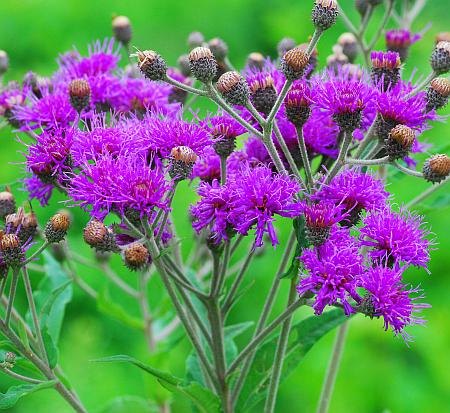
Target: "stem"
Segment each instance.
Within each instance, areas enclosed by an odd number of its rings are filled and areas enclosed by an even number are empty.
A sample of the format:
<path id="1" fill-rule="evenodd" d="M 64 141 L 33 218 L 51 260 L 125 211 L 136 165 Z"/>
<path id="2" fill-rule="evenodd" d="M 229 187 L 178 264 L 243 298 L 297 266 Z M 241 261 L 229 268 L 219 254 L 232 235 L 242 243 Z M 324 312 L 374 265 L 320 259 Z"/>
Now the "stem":
<path id="1" fill-rule="evenodd" d="M 388 4 L 384 15 L 380 25 L 376 33 L 367 47 L 365 51 L 365 54 L 372 50 L 373 46 L 374 47 L 382 33 L 384 28 L 386 25 L 391 15 L 393 9 L 394 1 L 392 0 L 388 0 Z"/>
<path id="2" fill-rule="evenodd" d="M 329 405 L 341 359 L 348 330 L 349 325 L 349 321 L 345 321 L 339 328 L 333 349 L 331 358 L 326 375 L 320 398 L 317 413 L 327 413 Z"/>
<path id="3" fill-rule="evenodd" d="M 174 79 L 167 75 L 166 76 L 164 80 L 164 81 L 170 84 L 190 93 L 191 93 L 202 96 L 208 96 L 208 92 L 207 91 L 191 87 Z"/>
<path id="4" fill-rule="evenodd" d="M 288 174 L 284 166 L 278 153 L 272 140 L 272 125 L 265 125 L 264 130 L 263 141 L 268 151 L 271 158 L 275 165 L 278 172 L 286 175 Z"/>
<path id="5" fill-rule="evenodd" d="M 8 301 L 8 303 L 5 316 L 5 322 L 6 326 L 9 326 L 9 324 L 11 316 L 11 312 L 13 308 L 13 305 L 16 293 L 19 275 L 19 268 L 13 268 L 13 274 L 11 283 L 10 287 L 10 291 Z"/>
<path id="6" fill-rule="evenodd" d="M 265 125 L 266 124 L 266 120 L 262 117 L 253 105 L 250 100 L 248 100 L 245 107 L 248 110 L 261 126 Z"/>
<path id="7" fill-rule="evenodd" d="M 175 182 L 173 188 L 170 192 L 168 196 L 168 201 L 166 209 L 157 234 L 156 237 L 156 241 L 158 244 L 161 240 L 170 212 L 171 205 L 175 194 L 176 187 L 178 182 Z M 148 234 L 146 235 L 150 236 L 153 234 Z"/>
<path id="8" fill-rule="evenodd" d="M 304 184 L 297 166 L 287 145 L 280 131 L 276 122 L 276 120 L 273 125 L 275 134 L 277 138 L 277 140 L 287 161 L 292 172 L 303 185 L 304 187 Z"/>
<path id="9" fill-rule="evenodd" d="M 279 325 L 289 318 L 298 308 L 306 303 L 306 299 L 298 299 L 297 301 L 293 302 L 276 318 L 264 329 L 253 338 L 241 352 L 236 358 L 230 366 L 227 372 L 227 375 L 231 375 L 238 367 L 241 362 L 251 355 L 258 345 L 264 341 L 266 337 L 272 333 Z"/>
<path id="10" fill-rule="evenodd" d="M 339 154 L 337 159 L 327 177 L 325 182 L 328 184 L 336 175 L 345 163 L 345 160 L 347 156 L 348 149 L 352 139 L 352 134 L 349 132 L 345 132 L 344 138 L 342 142 Z"/>
<path id="11" fill-rule="evenodd" d="M 411 170 L 411 169 L 404 166 L 403 166 L 397 162 L 394 162 L 395 167 L 401 171 L 409 175 L 420 178 L 424 179 L 423 173 L 417 171 Z"/>
<path id="12" fill-rule="evenodd" d="M 214 292 L 214 296 L 218 296 L 221 294 L 222 290 L 225 280 L 227 270 L 231 255 L 231 245 L 229 241 L 225 243 L 225 246 L 223 260 L 219 275 L 219 279 L 217 283 L 216 289 Z"/>
<path id="13" fill-rule="evenodd" d="M 424 80 L 424 81 L 415 87 L 409 94 L 405 96 L 404 100 L 406 100 L 416 95 L 417 94 L 427 86 L 432 80 L 438 76 L 436 72 L 432 71 Z"/>
<path id="14" fill-rule="evenodd" d="M 367 131 L 365 136 L 364 138 L 359 144 L 355 154 L 354 155 L 355 158 L 361 156 L 364 150 L 371 141 L 372 141 L 373 137 L 373 132 L 375 128 L 375 126 L 376 120 L 375 119 Z"/>
<path id="15" fill-rule="evenodd" d="M 224 303 L 222 307 L 222 314 L 225 319 L 228 312 L 232 307 L 234 303 L 235 295 L 239 288 L 243 280 L 247 270 L 254 256 L 256 249 L 251 247 L 249 252 L 241 268 L 239 273 L 235 279 L 225 299 Z"/>
<path id="16" fill-rule="evenodd" d="M 360 28 L 358 32 L 358 36 L 356 37 L 363 38 L 365 32 L 367 28 L 367 26 L 373 13 L 373 6 L 369 3 L 367 6 L 367 8 L 363 17 Z"/>
<path id="17" fill-rule="evenodd" d="M 221 185 L 225 185 L 227 176 L 226 177 L 227 171 L 227 158 L 226 156 L 222 156 L 220 157 L 221 175 Z"/>
<path id="18" fill-rule="evenodd" d="M 272 109 L 266 119 L 266 124 L 271 124 L 278 112 L 286 96 L 290 89 L 293 82 L 292 80 L 287 79 L 284 84 L 282 88 Z"/>
<path id="19" fill-rule="evenodd" d="M 43 243 L 28 259 L 24 261 L 22 265 L 26 265 L 30 262 L 36 257 L 42 253 L 47 247 L 49 245 L 48 241 L 44 241 Z"/>
<path id="20" fill-rule="evenodd" d="M 447 177 L 446 179 L 438 184 L 433 185 L 417 196 L 410 201 L 405 205 L 405 208 L 410 208 L 425 199 L 450 181 L 450 177 Z"/>
<path id="21" fill-rule="evenodd" d="M 296 236 L 294 231 L 292 231 L 285 250 L 279 265 L 279 267 L 274 279 L 266 301 L 263 308 L 254 333 L 253 338 L 255 338 L 262 330 L 271 312 L 277 293 L 281 281 L 279 277 L 283 274 L 290 257 L 290 255 L 296 241 Z M 233 391 L 232 397 L 233 405 L 237 402 L 240 392 L 244 384 L 253 362 L 256 351 L 256 349 L 254 349 L 245 362 L 242 368 Z"/>
<path id="22" fill-rule="evenodd" d="M 6 374 L 18 380 L 24 381 L 33 384 L 41 384 L 45 382 L 46 381 L 36 379 L 21 375 L 12 371 L 7 368 L 0 365 L 0 369 Z"/>
<path id="23" fill-rule="evenodd" d="M 302 127 L 297 127 L 298 146 L 299 146 L 301 156 L 306 176 L 306 181 L 309 188 L 311 188 L 312 187 L 314 182 L 309 159 L 302 129 Z"/>
<path id="24" fill-rule="evenodd" d="M 98 296 L 97 292 L 79 277 L 76 272 L 75 266 L 73 265 L 73 261 L 71 252 L 66 242 L 64 246 L 64 252 L 67 258 L 66 261 L 66 265 L 69 271 L 69 276 L 73 282 L 77 285 L 87 294 L 91 297 L 96 300 Z"/>
<path id="25" fill-rule="evenodd" d="M 49 365 L 48 358 L 43 339 L 40 327 L 39 320 L 33 296 L 31 284 L 29 279 L 28 272 L 25 265 L 22 269 L 22 274 L 24 282 L 27 297 L 30 311 L 32 316 L 38 345 L 39 351 L 46 364 Z"/>
<path id="26" fill-rule="evenodd" d="M 388 163 L 389 163 L 389 156 L 384 156 L 386 157 L 375 159 L 355 159 L 349 158 L 345 160 L 346 165 L 347 164 L 354 165 L 371 166 L 384 165 Z"/>
<path id="27" fill-rule="evenodd" d="M 282 372 L 283 364 L 289 339 L 290 329 L 291 331 L 292 314 L 283 323 L 275 352 L 275 357 L 270 381 L 267 399 L 265 405 L 265 413 L 273 413 L 275 409 L 276 401 Z M 295 278 L 291 281 L 291 285 L 289 293 L 287 307 L 289 307 L 294 301 L 296 294 L 296 287 Z"/>
<path id="28" fill-rule="evenodd" d="M 130 296 L 136 298 L 138 298 L 140 295 L 139 291 L 130 286 L 117 275 L 111 268 L 107 263 L 102 263 L 101 267 L 104 272 L 104 273 L 114 284 L 124 292 Z"/>
<path id="29" fill-rule="evenodd" d="M 321 29 L 317 29 L 317 27 L 314 32 L 310 42 L 306 51 L 307 54 L 310 55 L 314 52 L 313 51 L 317 45 L 323 32 Z"/>
<path id="30" fill-rule="evenodd" d="M 155 350 L 155 339 L 153 333 L 152 324 L 153 320 L 149 310 L 148 303 L 147 295 L 148 275 L 146 272 L 139 272 L 139 286 L 138 299 L 139 305 L 141 309 L 142 314 L 144 323 L 144 331 L 149 351 L 152 352 Z"/>

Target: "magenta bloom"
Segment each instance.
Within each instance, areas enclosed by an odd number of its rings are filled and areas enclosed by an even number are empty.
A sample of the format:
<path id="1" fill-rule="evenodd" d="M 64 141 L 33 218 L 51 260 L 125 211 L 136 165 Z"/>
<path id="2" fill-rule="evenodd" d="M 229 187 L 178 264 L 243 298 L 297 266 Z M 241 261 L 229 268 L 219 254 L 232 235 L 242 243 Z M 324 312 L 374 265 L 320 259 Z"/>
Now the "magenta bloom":
<path id="1" fill-rule="evenodd" d="M 227 114 L 223 113 L 220 110 L 217 115 L 208 117 L 204 120 L 199 122 L 200 126 L 206 130 L 214 139 L 232 139 L 237 137 L 247 132 L 246 131 L 245 128 L 239 124 L 236 120 Z"/>
<path id="2" fill-rule="evenodd" d="M 71 170 L 73 163 L 70 151 L 73 140 L 74 129 L 69 127 L 64 129 L 56 129 L 48 131 L 44 131 L 36 137 L 36 142 L 28 147 L 28 152 L 26 155 L 26 160 L 27 168 L 44 181 L 53 179 L 62 175 Z"/>
<path id="3" fill-rule="evenodd" d="M 233 196 L 231 193 L 230 188 L 226 185 L 221 186 L 217 180 L 213 180 L 211 184 L 205 182 L 201 183 L 198 190 L 198 194 L 201 198 L 196 205 L 191 206 L 191 212 L 194 219 L 192 226 L 198 234 L 204 228 L 209 226 L 214 239 L 219 242 L 223 239 L 229 240 L 228 234 L 234 227 L 233 223 L 230 219 L 230 211 L 232 207 L 232 200 Z"/>
<path id="4" fill-rule="evenodd" d="M 339 133 L 339 128 L 330 116 L 319 110 L 313 110 L 310 117 L 303 126 L 303 134 L 308 153 L 313 156 L 318 154 L 328 156 L 336 159 L 339 151 L 337 142 Z"/>
<path id="5" fill-rule="evenodd" d="M 248 168 L 244 168 L 240 175 L 235 175 L 235 179 L 232 183 L 233 203 L 233 208 L 231 212 L 232 221 L 237 223 L 236 229 L 242 234 L 246 235 L 251 228 L 255 227 L 256 236 L 255 243 L 256 248 L 263 245 L 263 235 L 267 232 L 274 247 L 278 242 L 273 224 L 275 215 L 292 218 L 298 216 L 301 210 L 301 205 L 295 198 L 301 189 L 297 183 L 289 177 L 284 175 L 273 174 L 271 169 L 264 166 L 260 166 L 253 169 Z"/>
<path id="6" fill-rule="evenodd" d="M 409 30 L 405 29 L 395 29 L 386 31 L 385 37 L 387 46 L 389 50 L 397 51 L 393 46 L 402 47 L 407 47 L 415 43 L 423 37 L 419 34 L 412 34 Z"/>
<path id="7" fill-rule="evenodd" d="M 68 194 L 77 205 L 90 212 L 92 216 L 102 220 L 109 212 L 115 212 L 123 214 L 130 209 L 138 212 L 141 216 L 150 216 L 155 207 L 167 208 L 167 201 L 163 198 L 170 187 L 160 168 L 152 169 L 147 164 L 146 159 L 139 157 L 128 157 L 123 154 L 112 156 L 106 154 L 96 160 L 95 164 L 85 162 L 82 172 L 72 178 L 68 190 Z"/>
<path id="8" fill-rule="evenodd" d="M 27 98 L 29 105 L 14 106 L 13 113 L 16 119 L 23 125 L 21 128 L 22 130 L 45 129 L 49 128 L 68 127 L 77 117 L 77 113 L 70 103 L 66 85 L 62 84 L 55 84 L 50 92 L 48 87 L 41 88 L 42 98 L 38 99 L 31 90 L 29 92 Z"/>
<path id="9" fill-rule="evenodd" d="M 302 295 L 310 291 L 315 294 L 315 301 L 313 307 L 316 315 L 320 315 L 326 306 L 338 303 L 342 304 L 346 315 L 356 312 L 348 300 L 352 299 L 359 303 L 360 298 L 356 291 L 356 283 L 357 279 L 363 271 L 363 256 L 359 253 L 357 244 L 347 229 L 333 227 L 331 234 L 328 240 L 322 245 L 313 249 L 305 250 L 300 258 L 309 274 L 301 278 L 297 288 L 298 293 Z"/>
<path id="10" fill-rule="evenodd" d="M 339 174 L 328 184 L 324 184 L 320 190 L 315 194 L 313 198 L 318 200 L 322 200 L 335 203 L 336 205 L 341 204 L 345 205 L 348 212 L 356 218 L 362 210 L 370 210 L 380 208 L 384 208 L 386 201 L 390 194 L 385 191 L 382 181 L 375 179 L 372 175 L 351 170 L 344 170 Z"/>
<path id="11" fill-rule="evenodd" d="M 360 243 L 369 247 L 368 255 L 376 262 L 386 262 L 391 263 L 398 262 L 422 267 L 426 269 L 430 258 L 430 248 L 432 244 L 426 237 L 430 233 L 422 228 L 423 224 L 423 217 L 405 211 L 395 212 L 388 206 L 382 209 L 370 211 L 363 220 L 363 226 L 360 230 Z"/>
<path id="12" fill-rule="evenodd" d="M 207 147 L 204 151 L 201 158 L 200 157 L 194 165 L 191 178 L 194 179 L 198 177 L 203 181 L 211 182 L 215 179 L 220 180 L 221 174 L 220 157 L 216 153 L 212 147 Z"/>
<path id="13" fill-rule="evenodd" d="M 363 288 L 368 292 L 361 303 L 361 308 L 366 314 L 372 317 L 383 317 L 384 321 L 384 327 L 386 331 L 391 328 L 395 335 L 400 334 L 405 341 L 411 341 L 411 337 L 404 331 L 404 327 L 414 324 L 424 324 L 425 320 L 415 315 L 420 312 L 423 308 L 430 308 L 430 305 L 423 303 L 416 303 L 416 300 L 423 298 L 418 288 L 409 288 L 401 282 L 403 269 L 379 266 L 371 267 L 359 278 L 358 286 Z"/>
<path id="14" fill-rule="evenodd" d="M 23 179 L 24 186 L 23 190 L 27 192 L 30 199 L 37 199 L 41 206 L 47 206 L 50 198 L 52 194 L 54 187 L 52 184 L 46 184 L 39 178 L 34 174 L 30 176 Z"/>

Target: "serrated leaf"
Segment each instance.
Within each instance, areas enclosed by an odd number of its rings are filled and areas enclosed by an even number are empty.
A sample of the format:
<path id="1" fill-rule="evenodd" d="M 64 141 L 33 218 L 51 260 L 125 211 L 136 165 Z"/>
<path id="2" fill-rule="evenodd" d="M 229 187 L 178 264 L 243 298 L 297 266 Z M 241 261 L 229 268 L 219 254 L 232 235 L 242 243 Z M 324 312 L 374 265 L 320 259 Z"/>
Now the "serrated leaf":
<path id="1" fill-rule="evenodd" d="M 142 320 L 138 318 L 132 316 L 123 308 L 115 301 L 111 299 L 108 288 L 106 285 L 99 293 L 97 297 L 97 306 L 98 310 L 107 315 L 115 319 L 132 328 L 139 330 L 144 330 L 144 324 Z"/>
<path id="2" fill-rule="evenodd" d="M 348 319 L 344 314 L 342 310 L 336 309 L 322 314 L 321 316 L 311 316 L 299 322 L 292 326 L 282 372 L 282 380 L 285 380 L 289 375 L 299 364 L 307 353 L 316 342 L 327 333 Z M 276 347 L 279 333 L 269 336 L 257 352 L 251 369 L 239 398 L 237 409 L 238 412 L 243 412 L 249 410 L 265 397 L 271 376 Z"/>
<path id="3" fill-rule="evenodd" d="M 52 387 L 56 384 L 56 381 L 49 381 L 44 383 L 36 384 L 24 384 L 10 387 L 5 393 L 0 393 L 0 409 L 9 409 L 13 407 L 17 402 L 21 398 L 27 395 L 35 392 L 40 390 Z"/>
<path id="4" fill-rule="evenodd" d="M 201 413 L 221 413 L 221 406 L 220 399 L 208 389 L 195 382 L 186 383 L 182 379 L 147 365 L 131 357 L 124 355 L 117 355 L 100 359 L 94 360 L 96 362 L 123 362 L 132 364 L 155 377 L 162 386 L 172 392 L 181 394 L 191 400 L 191 401 Z"/>

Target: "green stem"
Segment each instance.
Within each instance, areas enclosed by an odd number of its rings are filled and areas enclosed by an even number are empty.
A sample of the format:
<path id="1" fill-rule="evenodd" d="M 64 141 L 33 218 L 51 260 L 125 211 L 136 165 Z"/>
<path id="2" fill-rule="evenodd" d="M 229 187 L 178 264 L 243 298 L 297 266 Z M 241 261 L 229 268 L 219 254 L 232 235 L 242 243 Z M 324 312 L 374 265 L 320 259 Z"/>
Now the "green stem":
<path id="1" fill-rule="evenodd" d="M 168 201 L 164 215 L 159 228 L 158 232 L 156 236 L 156 241 L 158 244 L 161 240 L 170 212 L 172 202 L 174 198 L 175 192 L 178 182 L 176 181 L 173 186 L 172 190 L 170 190 L 168 197 Z M 152 234 L 147 234 L 147 236 L 152 236 Z"/>
<path id="2" fill-rule="evenodd" d="M 447 177 L 446 179 L 438 184 L 435 184 L 430 187 L 420 194 L 414 198 L 405 205 L 405 208 L 410 208 L 425 199 L 429 196 L 431 195 L 450 181 L 450 177 Z"/>
<path id="3" fill-rule="evenodd" d="M 185 91 L 191 93 L 201 96 L 208 96 L 208 92 L 204 90 L 194 88 L 184 84 L 170 77 L 170 76 L 166 75 L 166 77 L 164 81 Z"/>
<path id="4" fill-rule="evenodd" d="M 296 177 L 300 183 L 304 186 L 304 183 L 297 166 L 287 145 L 280 131 L 276 122 L 275 120 L 273 125 L 275 134 L 275 135 L 279 144 L 292 172 Z"/>
<path id="5" fill-rule="evenodd" d="M 226 177 L 227 171 L 227 158 L 226 156 L 222 156 L 220 157 L 221 175 L 221 185 L 225 185 L 227 176 Z"/>
<path id="6" fill-rule="evenodd" d="M 314 182 L 310 163 L 305 142 L 302 130 L 302 127 L 298 127 L 297 130 L 298 145 L 299 147 L 303 165 L 305 170 L 306 178 L 306 182 L 309 189 L 312 187 Z"/>
<path id="7" fill-rule="evenodd" d="M 309 55 L 311 55 L 316 47 L 323 33 L 324 32 L 320 29 L 315 29 L 315 30 L 311 39 L 311 40 L 308 45 L 306 52 Z"/>
<path id="8" fill-rule="evenodd" d="M 24 261 L 22 265 L 26 265 L 36 258 L 39 255 L 46 249 L 49 244 L 48 241 L 44 241 L 42 245 L 26 260 Z"/>
<path id="9" fill-rule="evenodd" d="M 6 326 L 10 326 L 9 325 L 10 320 L 16 293 L 19 275 L 19 268 L 13 268 L 13 274 L 11 283 L 10 287 L 10 291 L 8 301 L 8 303 L 5 316 L 5 322 Z"/>
<path id="10" fill-rule="evenodd" d="M 357 159 L 349 158 L 345 160 L 345 163 L 348 164 L 352 165 L 373 166 L 384 165 L 388 163 L 389 163 L 389 156 L 384 156 L 386 157 L 375 159 Z"/>
<path id="11" fill-rule="evenodd" d="M 31 284 L 29 279 L 28 272 L 25 265 L 22 269 L 22 274 L 24 282 L 25 288 L 26 293 L 29 306 L 30 312 L 32 316 L 37 342 L 40 354 L 44 361 L 45 361 L 48 366 L 49 362 L 42 335 L 38 316 L 33 296 Z"/>
<path id="12" fill-rule="evenodd" d="M 264 126 L 264 130 L 263 141 L 267 149 L 272 160 L 273 161 L 278 172 L 286 175 L 288 174 L 280 157 L 272 140 L 272 124 Z"/>
<path id="13" fill-rule="evenodd" d="M 269 387 L 268 394 L 265 405 L 265 413 L 274 413 L 276 402 L 282 372 L 283 364 L 288 343 L 289 336 L 291 329 L 292 315 L 286 319 L 283 323 L 275 352 L 275 356 Z M 287 305 L 288 308 L 293 303 L 296 296 L 296 279 L 294 278 L 291 282 Z"/>
<path id="14" fill-rule="evenodd" d="M 411 176 L 412 176 L 424 179 L 424 176 L 422 172 L 415 171 L 403 166 L 397 162 L 394 162 L 395 167 L 401 171 Z"/>
<path id="15" fill-rule="evenodd" d="M 296 240 L 296 236 L 294 231 L 292 231 L 280 262 L 278 270 L 273 279 L 272 285 L 267 296 L 267 299 L 264 305 L 253 336 L 254 339 L 263 329 L 270 314 L 281 282 L 280 277 L 284 272 L 288 262 Z M 254 349 L 245 362 L 242 368 L 233 391 L 232 397 L 233 405 L 237 402 L 241 390 L 252 365 L 256 351 L 256 349 Z"/>
<path id="16" fill-rule="evenodd" d="M 432 80 L 438 76 L 436 72 L 432 71 L 424 80 L 424 81 L 414 88 L 409 94 L 405 96 L 404 100 L 406 100 L 414 96 L 424 89 Z"/>
<path id="17" fill-rule="evenodd" d="M 266 123 L 265 119 L 262 117 L 253 105 L 249 99 L 246 104 L 246 107 L 252 115 L 257 121 L 261 126 L 264 126 Z"/>
<path id="18" fill-rule="evenodd" d="M 111 268 L 108 263 L 104 263 L 100 266 L 103 271 L 105 276 L 111 280 L 118 288 L 128 295 L 132 297 L 136 298 L 140 297 L 140 292 L 135 289 L 129 285 L 118 276 Z"/>
<path id="19" fill-rule="evenodd" d="M 290 89 L 293 82 L 292 80 L 286 80 L 282 88 L 272 109 L 266 119 L 266 124 L 270 124 L 272 123 L 280 108 L 286 96 Z"/>
<path id="20" fill-rule="evenodd" d="M 376 120 L 374 120 L 374 121 L 369 128 L 363 140 L 360 142 L 354 155 L 355 158 L 360 157 L 364 150 L 371 141 L 372 141 L 373 137 L 373 133 L 375 128 Z"/>
<path id="21" fill-rule="evenodd" d="M 349 321 L 345 321 L 339 328 L 333 349 L 331 358 L 326 375 L 320 398 L 317 413 L 327 413 L 336 378 L 340 363 L 349 326 Z"/>
<path id="22" fill-rule="evenodd" d="M 141 271 L 138 276 L 139 286 L 139 290 L 137 299 L 140 307 L 143 319 L 144 325 L 144 331 L 148 349 L 152 353 L 155 349 L 155 338 L 153 332 L 153 319 L 151 315 L 149 310 L 147 293 L 148 279 L 148 273 Z"/>
<path id="23" fill-rule="evenodd" d="M 345 132 L 343 141 L 342 142 L 338 157 L 328 175 L 325 182 L 328 184 L 336 175 L 340 170 L 345 163 L 345 160 L 347 156 L 348 149 L 352 139 L 352 134 L 349 132 Z"/>
<path id="24" fill-rule="evenodd" d="M 33 384 L 41 384 L 45 382 L 46 381 L 36 379 L 18 374 L 1 365 L 0 364 L 0 369 L 6 374 L 14 378 L 15 379 L 19 380 Z"/>
<path id="25" fill-rule="evenodd" d="M 365 55 L 366 54 L 371 51 L 376 44 L 382 33 L 391 15 L 393 9 L 394 1 L 392 0 L 388 0 L 388 5 L 386 9 L 385 13 L 378 29 L 376 33 L 371 41 L 367 47 L 365 51 Z"/>

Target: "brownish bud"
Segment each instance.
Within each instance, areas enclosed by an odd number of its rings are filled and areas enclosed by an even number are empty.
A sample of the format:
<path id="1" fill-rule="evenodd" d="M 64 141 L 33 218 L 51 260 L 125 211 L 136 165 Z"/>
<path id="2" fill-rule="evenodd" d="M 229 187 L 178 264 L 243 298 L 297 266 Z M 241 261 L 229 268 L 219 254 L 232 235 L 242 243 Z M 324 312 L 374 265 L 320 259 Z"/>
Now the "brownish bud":
<path id="1" fill-rule="evenodd" d="M 190 69 L 195 78 L 205 83 L 210 81 L 215 78 L 217 71 L 217 63 L 210 49 L 205 47 L 195 47 L 189 54 Z"/>
<path id="2" fill-rule="evenodd" d="M 224 60 L 228 53 L 228 45 L 222 39 L 218 38 L 213 38 L 208 42 L 208 46 L 215 58 L 222 61 Z"/>
<path id="3" fill-rule="evenodd" d="M 146 247 L 142 244 L 136 242 L 127 247 L 124 253 L 124 260 L 127 267 L 132 270 L 137 270 L 141 269 L 149 264 L 150 254 Z"/>
<path id="4" fill-rule="evenodd" d="M 251 68 L 253 68 L 262 69 L 264 65 L 264 57 L 261 53 L 257 52 L 253 52 L 248 55 L 247 60 L 247 65 Z"/>
<path id="5" fill-rule="evenodd" d="M 217 86 L 218 91 L 224 96 L 226 100 L 232 104 L 239 105 L 245 105 L 248 100 L 249 96 L 249 90 L 248 85 L 244 78 L 238 72 L 234 71 L 230 71 L 225 73 L 218 79 Z"/>
<path id="6" fill-rule="evenodd" d="M 443 41 L 450 42 L 450 32 L 441 32 L 436 35 L 436 44 L 437 44 Z"/>
<path id="7" fill-rule="evenodd" d="M 194 151 L 190 148 L 186 146 L 180 146 L 172 149 L 171 154 L 172 161 L 169 170 L 169 176 L 177 181 L 185 180 L 191 174 L 194 164 L 198 157 Z"/>
<path id="8" fill-rule="evenodd" d="M 450 94 L 450 82 L 447 78 L 439 77 L 432 80 L 431 83 L 430 87 L 432 88 L 441 95 L 447 98 Z"/>
<path id="9" fill-rule="evenodd" d="M 140 70 L 146 78 L 150 79 L 155 81 L 164 79 L 168 68 L 167 64 L 163 58 L 153 50 L 147 50 L 143 51 L 137 51 L 136 55 L 138 59 L 138 66 Z"/>
<path id="10" fill-rule="evenodd" d="M 16 208 L 16 204 L 15 199 L 9 188 L 7 187 L 4 191 L 0 192 L 0 219 L 4 219 L 7 215 L 13 214 Z"/>
<path id="11" fill-rule="evenodd" d="M 129 43 L 132 37 L 131 23 L 128 17 L 124 16 L 115 16 L 112 21 L 112 27 L 115 38 L 120 42 L 127 44 Z"/>
<path id="12" fill-rule="evenodd" d="M 68 90 L 71 104 L 75 110 L 77 110 L 79 113 L 89 106 L 90 101 L 91 89 L 89 83 L 84 79 L 74 79 L 69 83 Z"/>
<path id="13" fill-rule="evenodd" d="M 450 158 L 445 154 L 437 154 L 426 160 L 423 167 L 423 173 L 426 180 L 430 182 L 439 182 L 443 180 L 449 176 L 450 172 Z"/>
<path id="14" fill-rule="evenodd" d="M 58 213 L 51 217 L 46 226 L 44 231 L 47 241 L 51 243 L 55 243 L 59 242 L 64 239 L 70 226 L 70 219 L 68 214 Z"/>
<path id="15" fill-rule="evenodd" d="M 303 48 L 299 47 L 296 47 L 286 52 L 282 59 L 281 64 L 281 69 L 287 79 L 291 80 L 295 80 L 300 78 L 304 73 L 305 69 L 309 63 L 309 56 Z"/>

